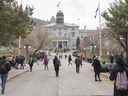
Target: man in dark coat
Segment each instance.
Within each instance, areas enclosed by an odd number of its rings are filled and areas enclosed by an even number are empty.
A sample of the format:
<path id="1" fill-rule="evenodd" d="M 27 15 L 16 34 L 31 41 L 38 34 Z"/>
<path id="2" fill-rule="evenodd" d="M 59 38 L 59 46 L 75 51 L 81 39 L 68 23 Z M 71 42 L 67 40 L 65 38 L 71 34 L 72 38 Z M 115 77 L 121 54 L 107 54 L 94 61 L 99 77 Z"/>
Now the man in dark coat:
<path id="1" fill-rule="evenodd" d="M 59 75 L 59 73 L 60 61 L 56 55 L 53 60 L 54 68 L 56 73 L 56 77 L 60 76 Z"/>
<path id="2" fill-rule="evenodd" d="M 7 61 L 5 56 L 3 56 L 0 60 L 0 71 L 1 85 L 1 89 L 2 87 L 1 93 L 4 94 L 6 82 L 8 77 L 8 72 L 10 71 L 11 67 L 10 63 Z"/>
<path id="3" fill-rule="evenodd" d="M 76 73 L 79 73 L 80 71 L 80 66 L 82 62 L 81 63 L 81 59 L 79 55 L 78 58 L 77 56 L 75 60 L 76 68 Z"/>
<path id="4" fill-rule="evenodd" d="M 95 77 L 95 81 L 97 81 L 97 76 L 100 82 L 101 80 L 100 78 L 101 66 L 100 62 L 97 57 L 95 57 L 92 65 L 94 67 Z"/>
<path id="5" fill-rule="evenodd" d="M 68 65 L 72 65 L 72 62 L 71 64 L 72 59 L 71 55 L 69 55 L 68 60 Z"/>
<path id="6" fill-rule="evenodd" d="M 116 81 L 118 72 L 124 72 L 125 71 L 127 75 L 128 78 L 128 71 L 126 66 L 124 65 L 126 65 L 122 57 L 120 56 L 116 56 L 115 60 L 116 58 L 116 64 L 112 70 L 110 74 L 110 77 L 109 77 L 111 81 L 114 81 L 114 96 L 128 96 L 128 89 L 126 90 L 118 90 L 116 87 Z"/>

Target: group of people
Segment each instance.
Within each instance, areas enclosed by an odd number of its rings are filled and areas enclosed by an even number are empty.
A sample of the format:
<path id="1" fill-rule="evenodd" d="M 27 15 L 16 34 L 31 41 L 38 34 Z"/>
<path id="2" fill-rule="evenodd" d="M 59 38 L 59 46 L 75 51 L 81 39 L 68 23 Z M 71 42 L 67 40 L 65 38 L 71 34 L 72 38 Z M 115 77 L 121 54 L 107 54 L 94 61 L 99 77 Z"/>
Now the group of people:
<path id="1" fill-rule="evenodd" d="M 115 63 L 109 72 L 110 72 L 110 80 L 113 81 L 114 81 L 114 96 L 128 96 L 128 65 L 126 64 L 121 56 L 117 56 L 114 61 L 115 61 Z M 4 56 L 0 58 L 0 77 L 2 82 L 1 85 L 1 89 L 2 87 L 1 93 L 4 94 L 5 86 L 7 80 L 8 74 L 8 73 L 11 69 L 11 67 L 18 69 L 19 64 L 20 65 L 20 69 L 24 69 L 24 65 L 25 57 L 20 55 L 21 56 L 16 56 L 15 58 L 9 59 Z M 49 60 L 47 55 L 45 54 L 43 54 L 40 59 L 36 56 L 32 55 L 29 56 L 28 65 L 29 63 L 30 72 L 32 72 L 33 67 L 34 63 L 38 61 L 39 60 L 43 61 L 44 69 L 44 70 L 48 70 L 48 66 Z M 101 81 L 100 75 L 101 71 L 101 65 L 100 61 L 97 56 L 94 56 L 93 58 L 92 65 L 94 70 L 95 76 L 95 81 Z M 53 59 L 53 64 L 55 72 L 56 77 L 59 77 L 59 68 L 60 70 L 62 56 L 55 55 L 55 57 Z M 81 56 L 77 56 L 75 59 L 76 73 L 80 73 L 80 65 L 82 68 L 82 60 Z M 72 57 L 71 55 L 65 55 L 65 60 L 68 56 L 68 66 L 72 66 L 73 62 Z M 113 58 L 109 61 L 112 63 L 113 63 Z"/>
<path id="2" fill-rule="evenodd" d="M 126 64 L 122 56 L 117 56 L 115 60 L 115 64 L 116 62 L 115 66 L 113 66 L 112 70 L 110 72 L 110 77 L 109 77 L 111 81 L 114 81 L 114 96 L 128 96 L 128 64 Z"/>
<path id="3" fill-rule="evenodd" d="M 111 63 L 113 63 L 112 66 L 111 70 L 109 70 L 110 75 L 109 79 L 112 81 L 114 81 L 114 96 L 128 96 L 128 64 L 126 64 L 122 56 L 118 55 L 117 57 L 116 55 L 116 58 L 111 57 L 110 62 Z M 101 71 L 101 67 L 100 60 L 99 61 L 98 57 L 94 57 L 92 65 L 94 67 L 95 77 L 95 81 L 99 81 L 97 80 L 101 81 L 100 75 Z"/>
<path id="4" fill-rule="evenodd" d="M 59 68 L 61 66 L 61 61 L 60 58 L 59 59 L 57 55 L 54 57 L 54 59 L 53 59 L 54 69 L 55 69 L 56 77 L 58 77 L 59 76 Z M 78 56 L 75 58 L 75 65 L 76 65 L 76 73 L 79 73 L 80 72 L 80 66 L 82 66 L 82 60 L 80 56 Z M 68 66 L 72 65 L 72 56 L 71 55 L 68 56 Z M 65 59 L 67 58 L 67 55 L 65 55 Z M 60 56 L 59 56 L 60 57 Z M 61 58 L 62 58 L 62 57 Z"/>

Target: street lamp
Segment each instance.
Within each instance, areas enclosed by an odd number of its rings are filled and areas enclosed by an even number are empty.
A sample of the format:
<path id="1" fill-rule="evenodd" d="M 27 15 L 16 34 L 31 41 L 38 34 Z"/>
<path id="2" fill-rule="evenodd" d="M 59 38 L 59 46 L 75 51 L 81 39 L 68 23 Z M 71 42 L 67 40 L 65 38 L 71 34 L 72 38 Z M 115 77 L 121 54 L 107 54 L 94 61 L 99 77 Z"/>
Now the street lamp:
<path id="1" fill-rule="evenodd" d="M 26 52 L 26 63 L 27 63 L 29 56 L 29 49 L 31 49 L 31 46 L 27 44 L 24 46 L 24 48 Z"/>

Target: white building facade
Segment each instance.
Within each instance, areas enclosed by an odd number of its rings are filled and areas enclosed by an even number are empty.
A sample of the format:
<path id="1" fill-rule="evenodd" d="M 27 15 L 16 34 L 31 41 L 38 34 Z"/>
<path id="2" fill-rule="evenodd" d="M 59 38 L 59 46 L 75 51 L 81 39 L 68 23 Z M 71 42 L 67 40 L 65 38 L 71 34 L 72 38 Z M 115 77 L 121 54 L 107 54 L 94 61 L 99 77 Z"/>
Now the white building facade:
<path id="1" fill-rule="evenodd" d="M 65 48 L 72 49 L 76 48 L 76 41 L 77 37 L 81 36 L 79 34 L 79 26 L 75 24 L 71 24 L 67 23 L 64 22 L 64 15 L 62 11 L 60 10 L 59 10 L 56 15 L 56 18 L 54 23 L 53 21 L 55 20 L 52 20 L 52 23 L 51 23 L 47 25 L 46 26 L 48 30 L 48 33 L 52 35 L 54 38 L 52 41 L 52 48 L 63 49 Z"/>

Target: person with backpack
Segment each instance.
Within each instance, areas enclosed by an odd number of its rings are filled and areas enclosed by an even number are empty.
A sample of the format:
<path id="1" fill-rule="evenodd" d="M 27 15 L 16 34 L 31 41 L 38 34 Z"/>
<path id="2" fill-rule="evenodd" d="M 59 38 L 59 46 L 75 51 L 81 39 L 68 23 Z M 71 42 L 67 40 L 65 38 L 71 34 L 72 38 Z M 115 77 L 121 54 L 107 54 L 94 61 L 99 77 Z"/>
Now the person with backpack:
<path id="1" fill-rule="evenodd" d="M 114 81 L 114 96 L 128 96 L 128 70 L 126 70 L 126 68 L 123 58 L 121 56 L 117 56 L 116 59 L 116 64 L 112 70 L 110 74 L 110 77 L 109 77 L 111 81 Z"/>
<path id="2" fill-rule="evenodd" d="M 59 68 L 61 64 L 60 61 L 56 55 L 53 60 L 54 68 L 55 69 L 56 77 L 60 76 L 59 75 Z"/>
<path id="3" fill-rule="evenodd" d="M 1 94 L 4 94 L 5 90 L 5 87 L 8 76 L 8 72 L 10 71 L 11 67 L 10 63 L 7 61 L 5 56 L 3 56 L 0 60 L 0 75 L 1 81 L 1 85 L 2 91 L 1 89 Z"/>

